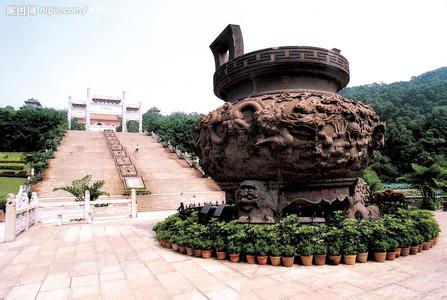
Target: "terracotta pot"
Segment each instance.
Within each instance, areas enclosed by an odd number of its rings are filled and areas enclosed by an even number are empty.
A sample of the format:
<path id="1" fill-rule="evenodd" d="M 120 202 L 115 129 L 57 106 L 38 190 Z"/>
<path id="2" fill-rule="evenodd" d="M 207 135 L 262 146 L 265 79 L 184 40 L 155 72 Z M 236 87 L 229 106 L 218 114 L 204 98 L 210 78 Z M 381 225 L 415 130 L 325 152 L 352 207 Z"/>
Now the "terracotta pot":
<path id="1" fill-rule="evenodd" d="M 339 265 L 341 261 L 341 255 L 328 255 L 327 259 L 329 264 L 334 265 Z"/>
<path id="2" fill-rule="evenodd" d="M 246 260 L 248 264 L 255 264 L 256 262 L 255 256 L 253 255 L 246 255 Z"/>
<path id="3" fill-rule="evenodd" d="M 184 254 L 186 251 L 186 247 L 182 245 L 179 245 L 179 249 L 180 253 Z"/>
<path id="4" fill-rule="evenodd" d="M 217 250 L 216 255 L 218 260 L 225 260 L 226 256 L 226 252 L 218 251 Z"/>
<path id="5" fill-rule="evenodd" d="M 385 262 L 386 258 L 386 256 L 387 252 L 374 252 L 374 260 L 377 262 Z"/>
<path id="6" fill-rule="evenodd" d="M 313 256 L 312 255 L 308 256 L 300 255 L 302 265 L 304 266 L 308 266 L 312 265 Z"/>
<path id="7" fill-rule="evenodd" d="M 400 256 L 401 252 L 401 248 L 396 248 L 396 258 L 398 258 Z"/>
<path id="8" fill-rule="evenodd" d="M 395 259 L 396 255 L 396 251 L 390 251 L 392 252 L 387 252 L 386 255 L 386 260 L 391 260 L 391 261 Z"/>
<path id="9" fill-rule="evenodd" d="M 207 259 L 211 258 L 212 254 L 212 250 L 202 250 L 201 252 L 202 258 Z"/>
<path id="10" fill-rule="evenodd" d="M 357 255 L 343 255 L 343 259 L 345 264 L 348 265 L 354 265 L 356 261 Z"/>
<path id="11" fill-rule="evenodd" d="M 410 247 L 403 247 L 402 249 L 401 247 L 401 251 L 400 256 L 408 256 L 410 252 Z"/>
<path id="12" fill-rule="evenodd" d="M 230 261 L 234 263 L 236 263 L 240 261 L 240 255 L 239 253 L 235 254 L 230 253 L 229 255 L 230 257 Z"/>
<path id="13" fill-rule="evenodd" d="M 194 256 L 197 257 L 201 257 L 202 255 L 202 250 L 198 249 L 194 249 Z"/>
<path id="14" fill-rule="evenodd" d="M 186 247 L 186 249 L 187 255 L 192 256 L 194 255 L 194 250 L 191 248 L 190 247 Z"/>
<path id="15" fill-rule="evenodd" d="M 430 247 L 431 249 L 434 245 L 434 239 L 430 241 Z"/>
<path id="16" fill-rule="evenodd" d="M 256 256 L 257 260 L 257 263 L 260 265 L 266 265 L 268 261 L 268 256 L 258 256 L 260 255 Z"/>
<path id="17" fill-rule="evenodd" d="M 425 242 L 421 245 L 423 245 L 423 250 L 429 250 L 430 248 L 430 242 Z"/>
<path id="18" fill-rule="evenodd" d="M 279 256 L 269 256 L 269 257 L 271 264 L 271 265 L 275 266 L 279 266 L 281 263 L 281 257 Z"/>
<path id="19" fill-rule="evenodd" d="M 294 264 L 294 257 L 281 257 L 282 263 L 283 266 L 288 267 L 292 267 Z"/>
<path id="20" fill-rule="evenodd" d="M 171 249 L 172 249 L 172 244 L 168 241 L 166 241 L 165 244 L 166 248 Z"/>
<path id="21" fill-rule="evenodd" d="M 423 246 L 423 244 L 419 244 L 418 247 L 418 252 L 422 252 Z"/>
<path id="22" fill-rule="evenodd" d="M 166 247 L 165 243 L 167 242 L 164 240 L 159 240 L 160 246 L 164 248 Z"/>
<path id="23" fill-rule="evenodd" d="M 368 252 L 362 252 L 357 254 L 357 261 L 360 263 L 366 263 L 368 259 Z"/>
<path id="24" fill-rule="evenodd" d="M 4 222 L 5 220 L 5 212 L 4 214 L 3 210 L 0 209 L 0 222 Z"/>
<path id="25" fill-rule="evenodd" d="M 177 251 L 179 250 L 179 245 L 174 243 L 172 243 L 172 250 Z"/>
<path id="26" fill-rule="evenodd" d="M 418 248 L 420 248 L 416 245 L 417 246 L 411 246 L 410 249 L 410 255 L 416 255 L 418 252 Z"/>
<path id="27" fill-rule="evenodd" d="M 325 264 L 326 260 L 326 254 L 320 255 L 322 254 L 314 254 L 314 264 L 320 266 Z"/>

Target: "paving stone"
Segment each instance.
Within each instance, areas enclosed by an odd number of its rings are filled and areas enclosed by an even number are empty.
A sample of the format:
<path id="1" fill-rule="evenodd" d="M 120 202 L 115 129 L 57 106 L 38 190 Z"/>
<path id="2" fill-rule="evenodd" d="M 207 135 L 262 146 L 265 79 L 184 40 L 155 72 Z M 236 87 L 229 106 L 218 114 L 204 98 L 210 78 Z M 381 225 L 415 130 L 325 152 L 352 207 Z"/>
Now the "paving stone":
<path id="1" fill-rule="evenodd" d="M 50 291 L 44 292 L 40 292 L 37 296 L 36 300 L 65 300 L 69 299 L 70 293 L 70 289 L 68 288 L 66 289 L 61 289 Z"/>
<path id="2" fill-rule="evenodd" d="M 92 274 L 94 275 L 89 275 L 76 277 L 72 277 L 71 282 L 71 287 L 73 288 L 91 286 L 99 286 L 99 279 L 97 274 Z"/>
<path id="3" fill-rule="evenodd" d="M 36 297 L 41 286 L 41 283 L 36 283 L 32 284 L 15 286 L 10 290 L 6 297 L 7 300 L 34 300 Z"/>
<path id="4" fill-rule="evenodd" d="M 127 281 L 128 280 L 117 280 L 115 281 L 101 282 L 101 288 L 104 299 L 108 300 L 112 300 L 135 299 L 135 298 L 134 294 Z"/>
<path id="5" fill-rule="evenodd" d="M 169 296 L 165 290 L 159 285 L 161 284 L 156 283 L 156 285 L 153 285 L 149 287 L 145 287 L 135 288 L 133 291 L 137 300 L 145 300 L 149 298 L 151 299 L 158 300 L 170 299 Z"/>
<path id="6" fill-rule="evenodd" d="M 50 291 L 58 289 L 62 289 L 69 288 L 70 286 L 71 281 L 71 277 L 69 273 L 50 273 L 42 284 L 42 286 L 40 290 L 41 292 Z"/>
<path id="7" fill-rule="evenodd" d="M 100 281 L 101 282 L 113 281 L 117 280 L 121 280 L 126 279 L 125 273 L 121 271 L 117 271 L 119 272 L 114 272 L 102 273 L 99 275 Z"/>
<path id="8" fill-rule="evenodd" d="M 225 299 L 227 300 L 236 299 L 238 298 L 238 293 L 234 290 L 230 288 L 223 288 L 225 289 L 221 289 L 205 293 L 208 299 L 214 300 Z"/>
<path id="9" fill-rule="evenodd" d="M 70 294 L 71 299 L 102 299 L 101 290 L 98 284 L 94 286 L 92 285 L 93 286 L 88 286 L 72 287 L 71 290 L 71 296 Z"/>

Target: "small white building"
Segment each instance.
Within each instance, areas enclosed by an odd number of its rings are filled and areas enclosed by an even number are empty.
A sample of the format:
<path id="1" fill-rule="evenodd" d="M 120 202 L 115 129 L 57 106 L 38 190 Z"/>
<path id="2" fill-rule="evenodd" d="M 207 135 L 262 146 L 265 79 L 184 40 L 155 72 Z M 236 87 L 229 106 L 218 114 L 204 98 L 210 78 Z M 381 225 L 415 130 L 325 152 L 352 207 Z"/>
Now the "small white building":
<path id="1" fill-rule="evenodd" d="M 122 124 L 123 132 L 127 131 L 126 122 L 132 120 L 139 122 L 139 132 L 142 133 L 142 120 L 141 101 L 136 104 L 128 103 L 126 97 L 126 93 L 124 90 L 123 93 L 122 98 L 118 97 L 95 95 L 91 95 L 91 89 L 87 88 L 87 98 L 84 100 L 72 100 L 71 96 L 68 97 L 68 111 L 67 115 L 68 121 L 68 128 L 71 129 L 71 122 L 72 118 L 76 119 L 78 123 L 85 124 L 86 131 L 95 131 L 114 130 Z"/>

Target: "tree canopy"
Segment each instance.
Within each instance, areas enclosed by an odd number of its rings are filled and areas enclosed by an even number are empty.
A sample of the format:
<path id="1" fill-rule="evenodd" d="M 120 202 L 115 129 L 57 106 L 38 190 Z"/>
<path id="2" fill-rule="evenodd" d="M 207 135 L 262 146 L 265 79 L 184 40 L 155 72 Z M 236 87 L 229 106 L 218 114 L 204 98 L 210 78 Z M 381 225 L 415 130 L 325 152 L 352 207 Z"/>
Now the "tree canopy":
<path id="1" fill-rule="evenodd" d="M 18 110 L 14 110 L 7 108 L 0 108 L 0 151 L 8 151 L 25 152 L 38 151 L 46 149 L 55 149 L 67 127 L 66 118 L 66 111 L 47 108 L 40 110 L 24 106 Z"/>
<path id="2" fill-rule="evenodd" d="M 423 166 L 429 166 L 437 162 L 445 160 L 447 151 L 447 66 L 415 77 L 407 82 L 398 82 L 390 84 L 372 84 L 342 89 L 340 94 L 349 98 L 356 99 L 371 105 L 386 123 L 385 146 L 381 153 L 377 155 L 372 165 L 372 169 L 385 181 L 392 181 L 406 173 L 414 171 L 411 166 L 411 162 Z"/>

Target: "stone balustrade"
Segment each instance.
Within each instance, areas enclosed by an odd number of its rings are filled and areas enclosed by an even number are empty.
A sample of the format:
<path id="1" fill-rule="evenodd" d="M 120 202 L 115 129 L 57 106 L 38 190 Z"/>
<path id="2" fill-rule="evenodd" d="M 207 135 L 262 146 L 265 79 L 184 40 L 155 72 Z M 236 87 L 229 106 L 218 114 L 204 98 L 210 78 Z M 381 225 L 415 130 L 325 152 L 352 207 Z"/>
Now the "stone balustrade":
<path id="1" fill-rule="evenodd" d="M 179 159 L 181 159 L 185 160 L 187 164 L 191 167 L 196 169 L 201 173 L 203 177 L 208 177 L 208 176 L 200 166 L 200 162 L 198 158 L 194 160 L 188 152 L 182 152 L 176 145 L 175 147 L 170 144 L 170 142 L 163 141 L 156 133 L 152 132 L 151 131 L 151 136 L 159 143 L 165 148 L 168 148 L 171 152 L 176 154 L 177 155 Z"/>
<path id="2" fill-rule="evenodd" d="M 16 196 L 12 193 L 8 195 L 7 200 L 6 206 L 5 223 L 5 242 L 10 242 L 14 240 L 17 235 L 26 230 L 37 222 L 38 218 L 38 199 L 37 194 L 33 191 L 31 199 L 28 198 L 28 194 L 26 191 L 22 191 L 22 193 Z"/>

